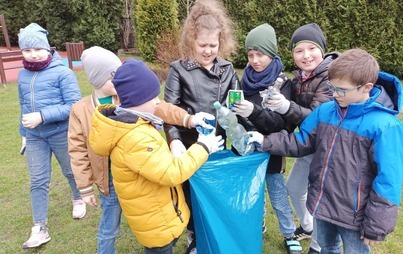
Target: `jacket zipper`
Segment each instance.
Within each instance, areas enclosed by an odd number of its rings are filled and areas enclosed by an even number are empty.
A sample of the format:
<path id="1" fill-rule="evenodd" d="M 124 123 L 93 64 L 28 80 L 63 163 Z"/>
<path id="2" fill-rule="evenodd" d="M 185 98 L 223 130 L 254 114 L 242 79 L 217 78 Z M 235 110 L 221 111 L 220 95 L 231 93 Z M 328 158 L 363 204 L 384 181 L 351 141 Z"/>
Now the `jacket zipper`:
<path id="1" fill-rule="evenodd" d="M 171 198 L 174 209 L 181 222 L 184 223 L 184 221 L 182 217 L 182 213 L 179 209 L 179 197 L 176 187 L 171 187 L 170 190 Z M 175 202 L 175 197 L 174 199 L 173 191 L 175 191 L 175 194 L 177 198 L 177 202 Z"/>
<path id="2" fill-rule="evenodd" d="M 32 78 L 31 79 L 30 83 L 31 99 L 31 106 L 32 112 L 35 112 L 35 101 L 34 86 L 34 82 L 39 72 L 35 72 Z"/>
<path id="3" fill-rule="evenodd" d="M 334 134 L 332 138 L 332 142 L 331 143 L 328 151 L 326 155 L 326 163 L 325 163 L 321 181 L 320 186 L 320 190 L 319 195 L 313 209 L 313 215 L 315 216 L 317 212 L 319 205 L 322 199 L 324 186 L 325 179 L 327 175 L 329 169 L 328 167 L 330 159 L 337 136 L 338 136 L 340 127 L 344 119 L 343 115 L 340 115 L 339 111 L 338 113 L 341 118 L 341 119 L 337 127 L 337 131 Z"/>
<path id="4" fill-rule="evenodd" d="M 361 206 L 360 208 L 361 192 L 361 181 L 358 181 L 357 183 L 356 190 L 356 194 L 354 198 L 354 217 L 353 222 L 354 224 L 357 218 L 359 210 L 360 212 Z"/>

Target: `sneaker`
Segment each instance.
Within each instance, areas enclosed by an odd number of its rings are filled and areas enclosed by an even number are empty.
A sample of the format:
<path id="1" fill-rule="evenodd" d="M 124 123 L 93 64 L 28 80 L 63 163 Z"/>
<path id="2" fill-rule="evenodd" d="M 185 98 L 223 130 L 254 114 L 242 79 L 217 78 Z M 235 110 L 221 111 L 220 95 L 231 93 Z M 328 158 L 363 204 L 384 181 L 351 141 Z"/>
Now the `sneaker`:
<path id="1" fill-rule="evenodd" d="M 301 246 L 299 241 L 292 238 L 284 238 L 285 245 L 288 254 L 301 254 L 302 252 L 302 246 Z"/>
<path id="2" fill-rule="evenodd" d="M 191 243 L 192 243 L 195 238 L 194 237 L 194 232 L 190 230 L 188 230 L 187 233 L 187 247 L 189 247 Z"/>
<path id="3" fill-rule="evenodd" d="M 188 230 L 187 235 L 187 247 L 186 254 L 197 254 L 196 241 L 194 232 L 190 230 Z"/>
<path id="4" fill-rule="evenodd" d="M 74 200 L 73 203 L 73 208 L 72 215 L 74 219 L 79 219 L 83 218 L 86 214 L 86 205 L 84 201 L 80 199 L 81 200 Z"/>
<path id="5" fill-rule="evenodd" d="M 294 239 L 300 241 L 304 239 L 312 238 L 311 237 L 312 231 L 308 232 L 303 229 L 302 226 L 300 226 L 295 230 L 294 235 Z"/>
<path id="6" fill-rule="evenodd" d="M 320 251 L 316 250 L 311 247 L 310 247 L 308 251 L 308 254 L 320 254 Z"/>
<path id="7" fill-rule="evenodd" d="M 32 227 L 31 231 L 31 235 L 30 237 L 22 246 L 23 249 L 33 248 L 38 247 L 50 241 L 52 239 L 51 238 L 46 227 L 42 227 L 42 231 L 40 225 L 35 225 L 37 226 Z"/>

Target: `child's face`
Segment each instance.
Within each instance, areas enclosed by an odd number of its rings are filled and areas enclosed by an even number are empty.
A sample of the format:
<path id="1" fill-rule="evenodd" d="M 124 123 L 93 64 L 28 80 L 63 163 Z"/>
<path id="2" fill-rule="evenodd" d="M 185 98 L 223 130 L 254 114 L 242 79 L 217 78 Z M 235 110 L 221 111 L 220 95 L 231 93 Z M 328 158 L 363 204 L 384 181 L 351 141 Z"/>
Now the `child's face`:
<path id="1" fill-rule="evenodd" d="M 135 109 L 141 112 L 145 112 L 149 113 L 154 114 L 156 108 L 160 102 L 160 100 L 157 95 L 154 99 L 150 100 L 139 106 Z"/>
<path id="2" fill-rule="evenodd" d="M 248 59 L 248 62 L 256 72 L 260 72 L 264 71 L 267 67 L 272 62 L 272 58 L 266 55 L 259 51 L 255 50 L 249 50 L 247 55 Z"/>
<path id="3" fill-rule="evenodd" d="M 110 78 L 101 88 L 98 89 L 106 96 L 104 97 L 108 96 L 112 96 L 117 95 L 117 93 L 113 84 L 111 80 Z"/>
<path id="4" fill-rule="evenodd" d="M 345 79 L 333 79 L 328 82 L 329 90 L 333 91 L 333 95 L 341 107 L 346 107 L 353 103 L 361 103 L 366 101 L 369 97 L 369 93 L 373 86 L 371 83 L 365 84 L 354 84 L 349 81 Z"/>
<path id="5" fill-rule="evenodd" d="M 48 50 L 44 49 L 29 48 L 27 49 L 22 50 L 22 54 L 25 59 L 26 60 L 30 62 L 39 62 L 43 61 L 47 59 L 50 53 Z"/>
<path id="6" fill-rule="evenodd" d="M 311 75 L 312 71 L 323 61 L 323 58 L 321 50 L 315 45 L 311 43 L 307 42 L 300 42 L 293 50 L 293 56 L 295 64 L 303 71 L 304 71 L 307 76 Z"/>
<path id="7" fill-rule="evenodd" d="M 213 65 L 213 60 L 217 57 L 219 46 L 219 38 L 220 30 L 213 30 L 201 29 L 198 33 L 196 37 L 193 54 L 196 61 L 202 66 L 207 69 L 210 69 Z"/>

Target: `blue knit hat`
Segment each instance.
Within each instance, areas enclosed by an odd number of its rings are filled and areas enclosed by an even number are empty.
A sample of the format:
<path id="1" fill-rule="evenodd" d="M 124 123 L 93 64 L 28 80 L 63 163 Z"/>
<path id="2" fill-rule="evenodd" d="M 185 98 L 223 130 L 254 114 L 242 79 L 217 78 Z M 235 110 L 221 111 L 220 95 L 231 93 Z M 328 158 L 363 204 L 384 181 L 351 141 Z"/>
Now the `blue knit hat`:
<path id="1" fill-rule="evenodd" d="M 24 28 L 20 29 L 20 33 L 18 35 L 18 41 L 20 49 L 22 50 L 30 48 L 45 49 L 49 51 L 50 51 L 50 46 L 47 38 L 48 32 L 43 28 L 37 24 L 35 23 L 31 23 L 31 24 Z"/>
<path id="2" fill-rule="evenodd" d="M 121 108 L 128 108 L 138 106 L 143 104 L 153 99 L 159 95 L 160 91 L 160 81 L 156 75 L 143 61 L 130 58 L 125 62 L 117 69 L 114 77 L 112 81 L 114 85 L 121 103 Z"/>

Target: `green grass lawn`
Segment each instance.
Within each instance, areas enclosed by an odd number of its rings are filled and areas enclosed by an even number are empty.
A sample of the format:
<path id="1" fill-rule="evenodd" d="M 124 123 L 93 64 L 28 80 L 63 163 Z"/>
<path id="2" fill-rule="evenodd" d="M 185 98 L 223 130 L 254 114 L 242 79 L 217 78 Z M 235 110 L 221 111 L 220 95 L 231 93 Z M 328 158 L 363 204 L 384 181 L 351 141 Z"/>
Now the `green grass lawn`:
<path id="1" fill-rule="evenodd" d="M 54 159 L 53 170 L 50 192 L 49 221 L 48 227 L 52 240 L 43 246 L 34 250 L 22 250 L 21 246 L 28 239 L 32 225 L 32 221 L 29 190 L 29 177 L 24 156 L 20 155 L 21 138 L 18 132 L 19 114 L 18 92 L 16 83 L 9 83 L 4 88 L 0 86 L 0 102 L 2 110 L 0 120 L 0 152 L 1 156 L 0 165 L 0 198 L 1 202 L 0 211 L 1 216 L 0 233 L 0 254 L 29 253 L 42 253 L 53 254 L 63 253 L 67 254 L 82 253 L 96 253 L 97 239 L 97 230 L 100 213 L 100 208 L 87 207 L 87 216 L 81 220 L 73 220 L 71 216 L 72 204 L 70 191 L 66 180 L 63 176 L 59 167 Z M 286 253 L 283 243 L 283 239 L 279 231 L 277 220 L 271 208 L 269 204 L 266 218 L 267 231 L 264 235 L 264 249 L 262 253 L 269 254 Z M 403 233 L 403 220 L 400 206 L 398 222 L 395 232 L 388 236 L 387 240 L 373 249 L 373 253 L 403 253 L 399 246 Z M 123 217 L 121 231 L 116 244 L 118 253 L 143 253 L 142 248 L 136 241 L 126 222 Z M 83 95 L 89 94 L 92 88 L 88 83 L 84 71 L 76 71 Z M 181 254 L 185 252 L 186 238 L 185 233 L 180 239 L 175 248 L 176 253 Z M 305 254 L 308 248 L 308 243 L 306 239 L 303 244 Z M 288 171 L 294 159 L 288 159 Z M 268 204 L 270 203 L 266 194 Z"/>

